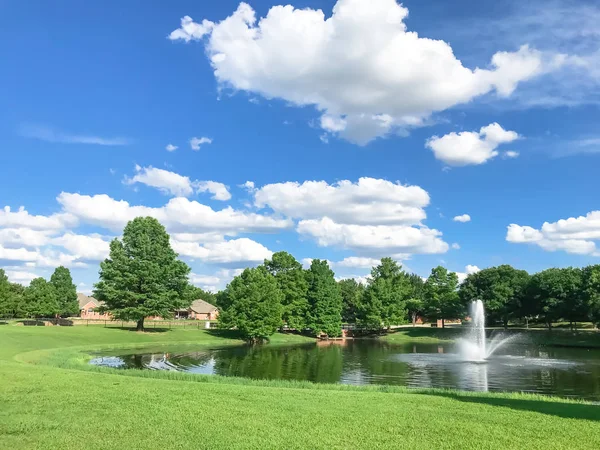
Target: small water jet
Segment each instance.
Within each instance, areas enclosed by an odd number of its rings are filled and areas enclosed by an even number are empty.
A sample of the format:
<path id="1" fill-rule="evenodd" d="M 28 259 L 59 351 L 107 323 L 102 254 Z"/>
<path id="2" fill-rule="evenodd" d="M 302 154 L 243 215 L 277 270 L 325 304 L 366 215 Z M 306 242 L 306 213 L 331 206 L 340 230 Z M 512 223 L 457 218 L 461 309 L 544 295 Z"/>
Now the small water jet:
<path id="1" fill-rule="evenodd" d="M 480 299 L 472 302 L 470 309 L 470 313 L 472 324 L 465 338 L 458 339 L 458 344 L 459 354 L 464 361 L 483 363 L 487 361 L 494 352 L 507 343 L 518 336 L 514 335 L 507 337 L 496 337 L 491 341 L 489 347 L 486 339 L 485 328 L 485 311 L 483 303 Z"/>

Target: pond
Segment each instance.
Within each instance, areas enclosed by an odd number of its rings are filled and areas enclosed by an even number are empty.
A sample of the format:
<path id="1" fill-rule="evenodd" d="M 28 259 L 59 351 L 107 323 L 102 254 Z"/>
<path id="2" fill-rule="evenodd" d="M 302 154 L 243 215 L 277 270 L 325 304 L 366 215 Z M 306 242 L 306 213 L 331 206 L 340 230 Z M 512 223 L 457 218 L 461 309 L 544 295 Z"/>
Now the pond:
<path id="1" fill-rule="evenodd" d="M 542 347 L 531 345 L 510 345 L 501 349 L 487 362 L 466 362 L 456 358 L 456 347 L 452 344 L 389 344 L 376 339 L 363 339 L 290 346 L 242 346 L 200 350 L 196 351 L 162 348 L 160 352 L 144 350 L 101 353 L 92 360 L 91 364 L 127 369 L 172 370 L 191 373 L 264 379 L 307 380 L 322 383 L 337 383 L 358 385 L 375 384 L 396 385 L 417 388 L 433 387 L 478 391 L 498 391 L 527 392 L 600 401 L 600 349 Z"/>

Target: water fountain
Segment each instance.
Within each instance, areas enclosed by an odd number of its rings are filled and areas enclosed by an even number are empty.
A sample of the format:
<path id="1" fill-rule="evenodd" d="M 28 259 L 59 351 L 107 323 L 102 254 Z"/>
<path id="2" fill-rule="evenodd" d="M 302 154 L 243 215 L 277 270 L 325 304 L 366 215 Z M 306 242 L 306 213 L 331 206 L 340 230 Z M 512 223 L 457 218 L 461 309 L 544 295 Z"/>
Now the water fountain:
<path id="1" fill-rule="evenodd" d="M 459 354 L 463 360 L 471 362 L 486 362 L 494 352 L 508 342 L 516 338 L 517 334 L 507 337 L 498 336 L 493 339 L 488 347 L 486 339 L 485 328 L 485 311 L 483 303 L 480 299 L 472 302 L 470 309 L 470 313 L 472 324 L 465 338 L 459 339 L 458 344 Z"/>

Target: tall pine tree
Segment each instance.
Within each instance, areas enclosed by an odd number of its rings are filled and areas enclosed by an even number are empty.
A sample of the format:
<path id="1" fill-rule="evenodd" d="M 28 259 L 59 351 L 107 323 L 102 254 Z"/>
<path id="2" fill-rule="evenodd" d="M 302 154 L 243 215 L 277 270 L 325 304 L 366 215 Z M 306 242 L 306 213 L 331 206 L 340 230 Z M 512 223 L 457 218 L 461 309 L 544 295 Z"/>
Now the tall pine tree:
<path id="1" fill-rule="evenodd" d="M 274 253 L 271 260 L 265 260 L 264 264 L 267 269 L 275 278 L 282 293 L 283 321 L 289 327 L 301 331 L 306 328 L 306 318 L 308 310 L 308 304 L 307 295 L 308 285 L 304 271 L 301 264 L 289 253 L 283 251 Z"/>
<path id="2" fill-rule="evenodd" d="M 316 259 L 312 261 L 310 268 L 307 272 L 309 312 L 307 325 L 312 331 L 316 335 L 324 333 L 332 337 L 341 336 L 341 322 L 342 300 L 340 289 L 335 280 L 333 271 L 329 268 L 327 261 Z"/>
<path id="3" fill-rule="evenodd" d="M 276 280 L 263 265 L 258 267 L 245 269 L 242 274 L 234 278 L 219 296 L 219 304 L 221 309 L 219 317 L 219 324 L 225 328 L 236 328 L 245 340 L 252 342 L 257 342 L 267 339 L 282 325 L 282 308 L 281 303 L 282 295 Z"/>
<path id="4" fill-rule="evenodd" d="M 169 236 L 162 225 L 153 217 L 138 217 L 128 223 L 124 230 L 122 240 L 114 239 L 110 245 L 110 256 L 101 265 L 99 275 L 100 281 L 95 285 L 94 296 L 105 303 L 101 310 L 110 312 L 116 319 L 137 321 L 137 330 L 143 330 L 145 318 L 151 316 L 170 317 L 175 310 L 189 306 L 189 302 L 185 297 L 185 291 L 188 284 L 187 276 L 191 269 L 186 264 L 178 259 L 169 242 Z"/>
<path id="5" fill-rule="evenodd" d="M 67 316 L 76 315 L 79 311 L 79 307 L 77 297 L 76 287 L 73 283 L 70 270 L 62 266 L 58 266 L 55 270 L 50 279 L 50 283 L 55 287 L 59 310 L 59 314 L 62 316 Z"/>

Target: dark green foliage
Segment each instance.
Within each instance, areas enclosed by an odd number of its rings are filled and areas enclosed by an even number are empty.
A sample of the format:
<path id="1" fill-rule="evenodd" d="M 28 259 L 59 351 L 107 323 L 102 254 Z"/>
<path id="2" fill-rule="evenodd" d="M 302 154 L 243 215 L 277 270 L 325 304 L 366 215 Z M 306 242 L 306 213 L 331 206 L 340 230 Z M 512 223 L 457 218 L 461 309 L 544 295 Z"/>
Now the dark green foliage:
<path id="1" fill-rule="evenodd" d="M 557 321 L 562 318 L 569 320 L 583 320 L 585 313 L 583 304 L 584 300 L 584 294 L 582 288 L 582 275 L 580 269 L 568 268 L 563 269 L 553 268 L 538 273 L 532 276 L 527 288 L 526 294 L 531 304 L 531 308 L 539 314 L 550 328 L 553 322 Z"/>
<path id="2" fill-rule="evenodd" d="M 502 322 L 506 328 L 509 319 L 521 317 L 523 310 L 524 290 L 528 283 L 530 278 L 527 272 L 523 270 L 518 270 L 509 265 L 501 265 L 501 266 L 484 269 L 476 273 L 468 275 L 460 287 L 459 295 L 464 306 L 477 299 L 482 300 L 485 306 L 488 323 Z"/>
<path id="3" fill-rule="evenodd" d="M 354 279 L 346 279 L 338 281 L 342 297 L 342 322 L 354 324 L 357 322 L 360 311 L 361 303 L 365 288 L 363 284 L 359 283 Z"/>
<path id="4" fill-rule="evenodd" d="M 282 293 L 283 316 L 283 321 L 289 327 L 300 331 L 306 328 L 306 318 L 308 310 L 308 304 L 307 295 L 308 285 L 304 271 L 301 264 L 289 253 L 283 251 L 274 253 L 271 260 L 265 260 L 264 264 L 267 269 L 275 278 Z"/>
<path id="5" fill-rule="evenodd" d="M 282 295 L 275 279 L 264 266 L 245 270 L 241 275 L 235 277 L 219 296 L 219 306 L 221 310 L 219 317 L 220 326 L 226 328 L 236 328 L 245 340 L 255 342 L 264 340 L 275 333 L 282 323 L 282 309 L 281 305 Z"/>
<path id="6" fill-rule="evenodd" d="M 342 298 L 339 286 L 335 280 L 333 271 L 329 267 L 327 261 L 316 259 L 312 261 L 310 268 L 307 272 L 308 290 L 307 296 L 309 304 L 309 312 L 307 320 L 307 327 L 311 329 L 314 335 L 318 335 L 324 333 L 331 337 L 337 336 L 341 336 L 341 324 Z"/>
<path id="7" fill-rule="evenodd" d="M 410 296 L 406 302 L 406 307 L 409 318 L 414 326 L 416 323 L 418 317 L 423 315 L 424 310 L 425 286 L 425 282 L 418 274 L 409 274 L 408 279 L 410 286 Z"/>
<path id="8" fill-rule="evenodd" d="M 59 314 L 62 316 L 68 316 L 77 315 L 79 311 L 79 307 L 77 297 L 76 287 L 72 279 L 69 269 L 59 265 L 55 270 L 50 279 L 50 283 L 55 287 L 59 309 Z"/>
<path id="9" fill-rule="evenodd" d="M 371 278 L 365 290 L 360 310 L 360 322 L 368 327 L 379 328 L 406 323 L 406 301 L 411 297 L 411 286 L 408 275 L 404 272 L 399 264 L 391 258 L 383 258 L 380 264 L 372 269 Z"/>
<path id="10" fill-rule="evenodd" d="M 24 296 L 25 310 L 29 317 L 48 318 L 52 318 L 56 316 L 60 313 L 60 307 L 56 290 L 53 284 L 40 277 L 32 280 L 29 286 L 25 289 Z"/>
<path id="11" fill-rule="evenodd" d="M 11 284 L 8 279 L 3 269 L 0 269 L 0 317 L 12 317 L 14 310 L 14 302 L 13 293 L 11 288 Z"/>
<path id="12" fill-rule="evenodd" d="M 188 283 L 187 277 L 190 269 L 185 263 L 177 259 L 177 255 L 170 246 L 169 237 L 164 228 L 156 219 L 149 217 L 138 217 L 128 223 L 124 230 L 122 240 L 114 239 L 110 245 L 110 255 L 101 265 L 99 275 L 100 281 L 95 285 L 94 296 L 105 304 L 101 310 L 110 312 L 116 319 L 138 321 L 138 329 L 143 329 L 144 319 L 150 316 L 170 317 L 175 310 L 190 306 L 183 295 Z"/>
<path id="13" fill-rule="evenodd" d="M 431 320 L 442 319 L 442 327 L 446 319 L 455 319 L 462 318 L 465 313 L 465 308 L 461 303 L 457 292 L 458 284 L 458 278 L 455 272 L 450 272 L 441 265 L 433 269 L 424 286 L 425 295 L 424 306 L 425 315 Z"/>
<path id="14" fill-rule="evenodd" d="M 600 265 L 592 265 L 583 269 L 582 274 L 582 282 L 583 296 L 585 303 L 585 308 L 587 312 L 588 319 L 592 321 L 597 327 L 600 327 Z"/>

